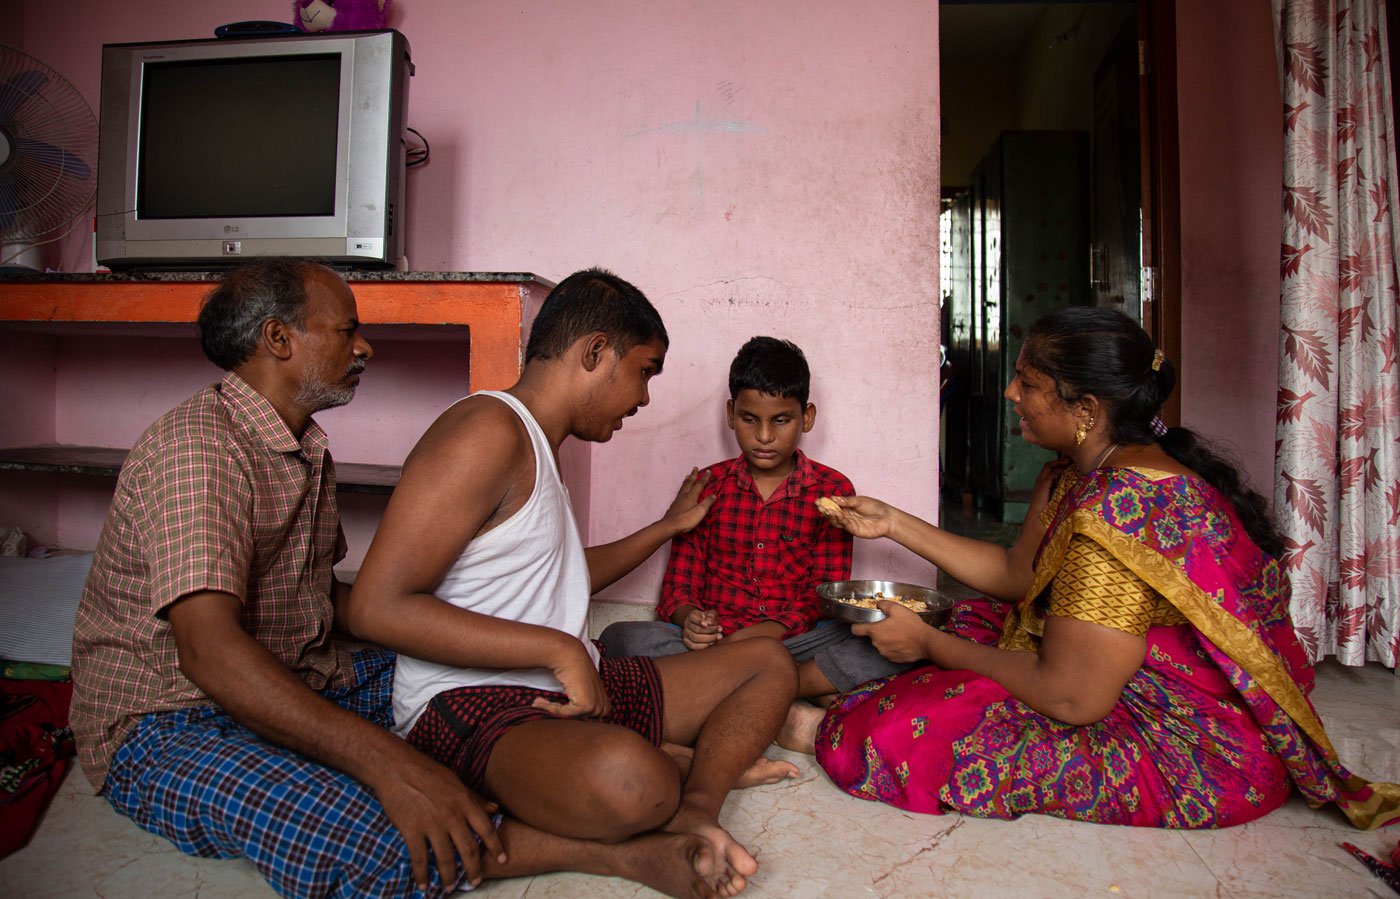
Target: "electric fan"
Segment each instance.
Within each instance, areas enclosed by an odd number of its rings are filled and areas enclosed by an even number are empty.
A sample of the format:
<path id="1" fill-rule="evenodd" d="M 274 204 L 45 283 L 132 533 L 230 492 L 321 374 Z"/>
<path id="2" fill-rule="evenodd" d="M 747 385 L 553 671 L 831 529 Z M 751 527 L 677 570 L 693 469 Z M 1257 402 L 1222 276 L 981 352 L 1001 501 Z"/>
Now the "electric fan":
<path id="1" fill-rule="evenodd" d="M 73 229 L 70 223 L 86 209 L 94 197 L 97 126 L 92 110 L 72 84 L 43 63 L 12 47 L 0 45 L 0 269 L 21 256 L 29 257 L 40 244 L 63 238 Z"/>

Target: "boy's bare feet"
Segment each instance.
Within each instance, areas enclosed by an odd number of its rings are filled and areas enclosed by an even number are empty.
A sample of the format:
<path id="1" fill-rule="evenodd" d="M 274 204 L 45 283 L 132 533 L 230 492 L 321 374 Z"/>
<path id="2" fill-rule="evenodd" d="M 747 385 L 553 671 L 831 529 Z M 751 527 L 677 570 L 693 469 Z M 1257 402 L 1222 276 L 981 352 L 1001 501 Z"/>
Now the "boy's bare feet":
<path id="1" fill-rule="evenodd" d="M 708 841 L 714 853 L 716 873 L 709 880 L 722 898 L 736 895 L 744 889 L 748 878 L 758 871 L 758 863 L 748 851 L 720 826 L 715 818 L 696 806 L 682 800 L 676 815 L 661 829 L 665 832 L 691 834 L 702 837 Z"/>
<path id="2" fill-rule="evenodd" d="M 775 742 L 783 748 L 807 754 L 815 754 L 815 742 L 817 733 L 826 711 L 800 699 L 792 704 Z"/>
<path id="3" fill-rule="evenodd" d="M 666 895 L 688 899 L 705 899 L 733 893 L 721 893 L 715 881 L 723 865 L 718 862 L 711 841 L 697 833 L 654 833 L 639 836 L 610 847 L 609 874 L 644 884 Z"/>
<path id="4" fill-rule="evenodd" d="M 761 756 L 739 777 L 734 786 L 735 789 L 778 783 L 783 780 L 794 779 L 800 776 L 800 770 L 790 762 L 771 759 Z M 673 759 L 680 771 L 682 781 L 687 776 L 693 757 L 693 749 L 673 743 L 663 743 L 661 748 Z"/>
<path id="5" fill-rule="evenodd" d="M 760 756 L 737 780 L 735 787 L 741 789 L 755 786 L 772 784 L 800 777 L 800 770 L 790 762 Z"/>

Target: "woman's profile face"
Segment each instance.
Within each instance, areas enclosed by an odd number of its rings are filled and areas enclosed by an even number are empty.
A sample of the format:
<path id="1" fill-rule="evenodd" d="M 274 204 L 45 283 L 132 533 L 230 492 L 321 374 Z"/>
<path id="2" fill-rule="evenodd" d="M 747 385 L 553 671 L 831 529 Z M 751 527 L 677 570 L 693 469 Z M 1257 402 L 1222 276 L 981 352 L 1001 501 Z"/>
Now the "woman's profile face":
<path id="1" fill-rule="evenodd" d="M 1013 409 L 1020 417 L 1019 425 L 1023 439 L 1032 444 L 1058 452 L 1066 451 L 1074 446 L 1074 437 L 1079 421 L 1070 406 L 1063 401 L 1055 390 L 1054 379 L 1025 362 L 1024 347 L 1015 362 L 1015 375 L 1002 395 L 1013 404 Z"/>

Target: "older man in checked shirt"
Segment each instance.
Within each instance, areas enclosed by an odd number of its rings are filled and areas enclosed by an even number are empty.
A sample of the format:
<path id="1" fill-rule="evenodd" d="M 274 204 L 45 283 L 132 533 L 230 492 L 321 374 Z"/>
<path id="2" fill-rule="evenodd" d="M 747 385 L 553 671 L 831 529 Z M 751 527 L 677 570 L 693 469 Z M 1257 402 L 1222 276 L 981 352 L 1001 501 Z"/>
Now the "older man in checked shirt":
<path id="1" fill-rule="evenodd" d="M 452 772 L 403 743 L 389 731 L 393 654 L 376 648 L 353 653 L 331 635 L 337 607 L 349 590 L 335 581 L 331 566 L 345 553 L 336 504 L 334 469 L 324 433 L 311 414 L 350 401 L 372 350 L 359 333 L 355 300 L 344 280 L 328 268 L 300 261 L 265 260 L 232 271 L 206 300 L 198 320 L 203 348 L 226 376 L 160 418 L 137 443 L 123 467 L 74 628 L 72 719 L 84 772 L 118 811 L 192 855 L 249 858 L 277 892 L 287 896 L 439 894 L 479 875 L 481 850 L 502 854 L 491 812 Z"/>

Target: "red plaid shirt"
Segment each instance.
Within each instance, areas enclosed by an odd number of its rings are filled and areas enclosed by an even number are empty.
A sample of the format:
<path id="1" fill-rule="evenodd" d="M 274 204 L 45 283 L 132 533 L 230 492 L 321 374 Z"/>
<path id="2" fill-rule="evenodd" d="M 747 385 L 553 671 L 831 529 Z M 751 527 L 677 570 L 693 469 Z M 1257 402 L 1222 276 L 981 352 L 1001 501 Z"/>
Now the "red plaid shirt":
<path id="1" fill-rule="evenodd" d="M 719 499 L 698 528 L 674 539 L 657 612 L 666 621 L 684 604 L 716 612 L 724 634 L 767 620 L 783 623 L 786 637 L 808 631 L 819 616 L 819 601 L 814 591 L 821 582 L 849 579 L 852 559 L 852 537 L 828 522 L 815 507 L 815 500 L 823 496 L 855 494 L 849 479 L 835 470 L 810 460 L 798 449 L 793 473 L 764 501 L 757 492 L 746 461 L 741 457 L 710 466 L 711 479 L 703 495 L 718 494 Z"/>
<path id="2" fill-rule="evenodd" d="M 75 622 L 72 672 L 74 691 L 71 717 L 81 764 L 95 786 L 102 787 L 110 760 L 140 716 L 210 703 L 210 699 L 180 672 L 175 642 L 164 611 L 181 597 L 203 590 L 225 591 L 241 599 L 243 628 L 314 689 L 347 685 L 354 680 L 349 653 L 329 638 L 333 619 L 332 566 L 344 553 L 335 494 L 335 479 L 325 433 L 313 420 L 298 442 L 268 400 L 231 372 L 219 384 L 205 389 L 160 418 L 140 439 L 123 466 Z"/>

